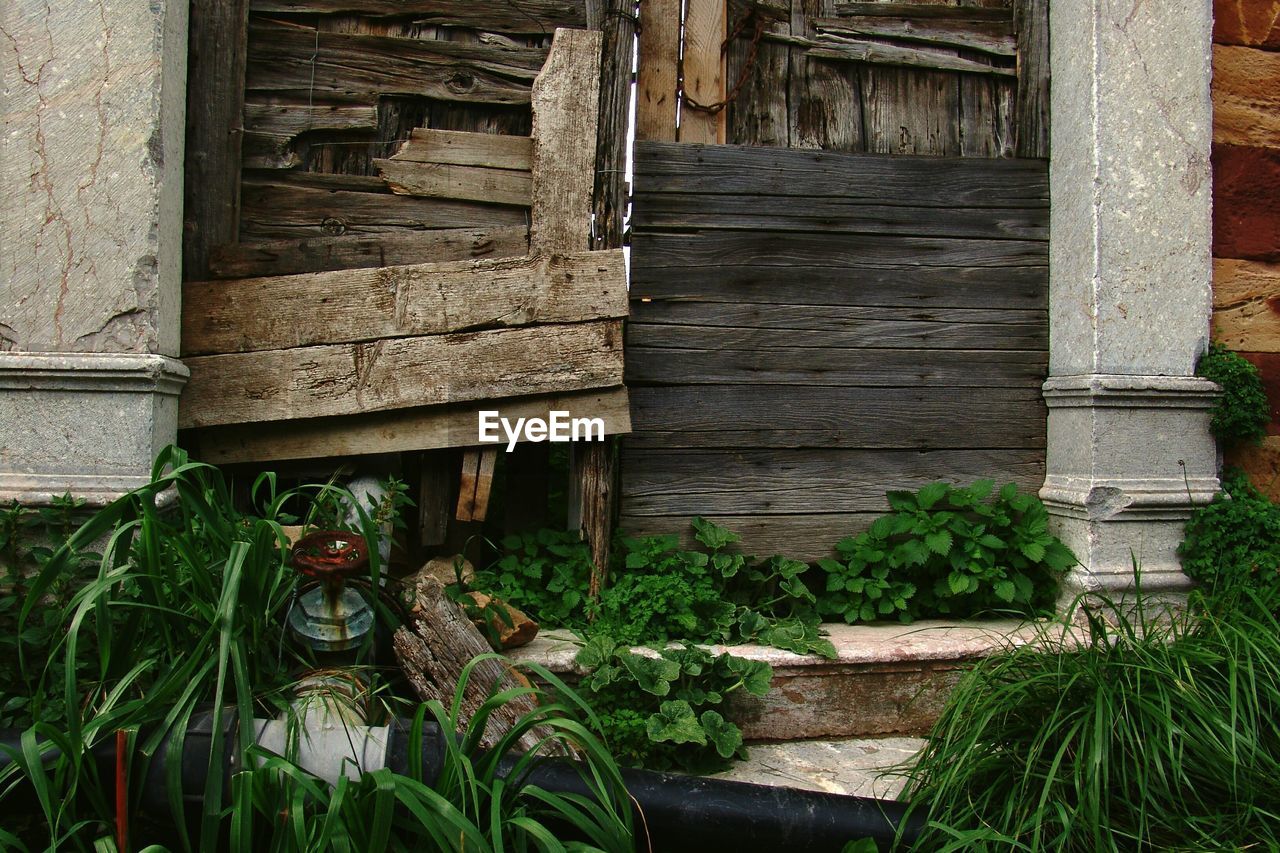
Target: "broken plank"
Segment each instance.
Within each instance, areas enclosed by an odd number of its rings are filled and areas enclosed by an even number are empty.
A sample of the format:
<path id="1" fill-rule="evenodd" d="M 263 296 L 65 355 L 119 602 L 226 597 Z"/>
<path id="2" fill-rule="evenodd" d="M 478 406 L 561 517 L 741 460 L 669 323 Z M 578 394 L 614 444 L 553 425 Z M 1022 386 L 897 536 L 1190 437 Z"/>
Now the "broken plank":
<path id="1" fill-rule="evenodd" d="M 887 18 L 879 16 L 868 16 L 864 18 L 848 17 L 815 19 L 812 24 L 818 32 L 849 36 L 883 38 L 976 51 L 1002 57 L 1014 57 L 1017 52 L 1017 43 L 1009 22 L 952 20 L 945 19 L 920 21 Z"/>
<path id="2" fill-rule="evenodd" d="M 585 0 L 521 0 L 517 3 L 478 3 L 473 0 L 415 0 L 411 4 L 401 0 L 251 0 L 250 7 L 254 12 L 317 15 L 344 15 L 408 17 L 417 25 L 435 27 L 464 27 L 504 33 L 540 35 L 551 31 L 556 27 L 586 27 Z"/>
<path id="3" fill-rule="evenodd" d="M 378 127 L 377 108 L 372 105 L 337 105 L 311 106 L 287 104 L 246 103 L 244 107 L 245 134 L 242 161 L 245 168 L 287 169 L 300 165 L 303 160 L 293 146 L 298 137 L 312 131 L 361 131 L 376 133 Z"/>
<path id="4" fill-rule="evenodd" d="M 487 513 L 497 455 L 497 449 L 470 449 L 464 452 L 462 456 L 461 481 L 455 517 L 459 522 L 485 521 Z"/>
<path id="5" fill-rule="evenodd" d="M 496 411 L 513 422 L 519 418 L 549 418 L 552 411 L 568 411 L 574 416 L 598 417 L 604 422 L 605 434 L 610 436 L 631 432 L 629 397 L 624 387 L 416 408 L 356 415 L 212 427 L 184 432 L 184 443 L 194 440 L 202 460 L 213 464 L 323 458 L 414 450 L 428 450 L 479 445 L 479 411 Z"/>
<path id="6" fill-rule="evenodd" d="M 516 258 L 415 265 L 236 280 L 187 283 L 184 290 L 183 355 L 256 351 L 458 332 L 479 328 L 506 327 L 624 317 L 628 311 L 624 261 L 621 249 L 542 258 Z"/>
<path id="7" fill-rule="evenodd" d="M 532 186 L 530 173 L 513 170 L 383 159 L 374 159 L 373 163 L 394 194 L 476 201 L 484 203 L 530 207 Z"/>
<path id="8" fill-rule="evenodd" d="M 835 2 L 834 11 L 837 16 L 876 16 L 907 19 L 949 19 L 983 21 L 1010 21 L 1012 13 L 1007 7 L 980 7 L 969 5 L 959 6 L 902 2 Z"/>
<path id="9" fill-rule="evenodd" d="M 383 340 L 370 343 L 340 344 L 258 352 L 200 356 L 185 360 L 192 374 L 179 403 L 179 426 L 183 428 L 366 413 L 392 409 L 522 395 L 609 387 L 622 384 L 622 321 L 593 322 Z"/>
<path id="10" fill-rule="evenodd" d="M 533 142 L 531 137 L 513 135 L 415 128 L 399 150 L 392 156 L 393 160 L 483 167 L 531 171 Z"/>
<path id="11" fill-rule="evenodd" d="M 636 124 L 636 139 L 675 142 L 677 133 L 678 61 L 680 48 L 681 12 L 681 0 L 645 0 L 640 6 L 638 41 Z"/>
<path id="12" fill-rule="evenodd" d="M 557 29 L 546 63 L 533 85 L 533 192 L 531 222 L 531 251 L 535 254 L 573 252 L 589 247 L 595 168 L 599 91 L 599 74 L 602 42 L 600 32 Z"/>
<path id="13" fill-rule="evenodd" d="M 246 278 L 448 261 L 525 256 L 528 248 L 528 233 L 525 227 L 499 228 L 448 228 L 362 236 L 357 234 L 335 237 L 308 237 L 299 239 L 236 243 L 214 247 L 209 258 L 210 275 L 220 278 Z"/>
<path id="14" fill-rule="evenodd" d="M 997 66 L 942 53 L 900 45 L 893 45 L 859 39 L 838 39 L 828 36 L 819 39 L 808 49 L 807 56 L 813 59 L 856 62 L 860 63 L 973 73 L 1012 77 L 1017 76 L 1014 67 Z"/>

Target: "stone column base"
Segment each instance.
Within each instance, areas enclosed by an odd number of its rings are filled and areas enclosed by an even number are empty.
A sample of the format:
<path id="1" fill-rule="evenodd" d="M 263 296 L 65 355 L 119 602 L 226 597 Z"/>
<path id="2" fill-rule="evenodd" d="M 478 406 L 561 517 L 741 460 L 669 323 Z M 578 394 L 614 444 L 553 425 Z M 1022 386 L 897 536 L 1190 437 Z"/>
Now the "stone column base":
<path id="1" fill-rule="evenodd" d="M 0 353 L 0 503 L 15 500 L 27 505 L 42 505 L 67 492 L 97 507 L 149 482 L 154 456 L 176 437 L 178 396 L 189 375 L 187 368 L 171 357 L 147 354 Z"/>
<path id="2" fill-rule="evenodd" d="M 1082 562 L 1068 580 L 1073 592 L 1123 593 L 1135 588 L 1134 563 L 1140 569 L 1142 589 L 1155 593 L 1185 591 L 1192 583 L 1182 572 L 1176 550 L 1183 538 L 1183 527 L 1193 508 L 1209 502 L 1218 490 L 1216 445 L 1209 431 L 1210 411 L 1219 390 L 1213 382 L 1195 377 L 1088 374 L 1052 377 L 1043 386 L 1048 411 L 1047 478 L 1040 495 L 1050 513 L 1053 530 Z"/>

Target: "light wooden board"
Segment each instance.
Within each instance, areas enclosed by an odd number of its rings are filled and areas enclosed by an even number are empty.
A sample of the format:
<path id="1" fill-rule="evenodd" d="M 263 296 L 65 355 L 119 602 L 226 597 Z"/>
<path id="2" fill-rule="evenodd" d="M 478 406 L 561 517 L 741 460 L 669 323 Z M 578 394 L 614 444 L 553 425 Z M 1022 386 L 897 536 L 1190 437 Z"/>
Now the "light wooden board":
<path id="1" fill-rule="evenodd" d="M 680 48 L 681 0 L 646 0 L 640 4 L 637 76 L 636 136 L 637 140 L 675 141 L 677 129 L 678 93 L 677 61 Z"/>
<path id="2" fill-rule="evenodd" d="M 392 159 L 374 159 L 375 166 L 394 193 L 411 196 L 478 201 L 483 203 L 528 207 L 531 201 L 532 181 L 530 173 L 516 170 L 411 161 Z"/>
<path id="3" fill-rule="evenodd" d="M 722 49 L 727 33 L 727 19 L 726 0 L 687 0 L 684 28 L 683 61 L 683 86 L 686 97 L 702 105 L 719 104 L 726 96 L 725 53 Z M 712 113 L 698 109 L 686 101 L 681 104 L 678 137 L 680 142 L 722 144 L 726 141 L 726 112 L 722 109 Z"/>
<path id="4" fill-rule="evenodd" d="M 396 160 L 518 170 L 528 172 L 532 167 L 533 141 L 531 137 L 510 135 L 416 128 L 392 159 Z"/>
<path id="5" fill-rule="evenodd" d="M 498 451 L 488 448 L 466 450 L 462 457 L 461 481 L 455 516 L 457 520 L 467 522 L 482 522 L 486 519 Z"/>
<path id="6" fill-rule="evenodd" d="M 467 261 L 236 280 L 186 283 L 184 290 L 183 354 L 230 353 L 447 333 L 472 329 L 570 322 L 626 316 L 627 311 L 625 270 L 621 249 L 553 257 Z"/>

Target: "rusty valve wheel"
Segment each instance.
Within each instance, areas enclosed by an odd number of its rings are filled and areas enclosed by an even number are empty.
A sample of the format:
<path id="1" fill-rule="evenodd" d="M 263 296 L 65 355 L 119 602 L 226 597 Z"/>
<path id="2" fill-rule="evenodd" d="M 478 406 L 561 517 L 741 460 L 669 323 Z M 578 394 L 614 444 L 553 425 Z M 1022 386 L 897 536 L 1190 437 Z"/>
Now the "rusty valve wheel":
<path id="1" fill-rule="evenodd" d="M 291 555 L 292 565 L 299 573 L 328 583 L 339 582 L 360 572 L 368 565 L 369 556 L 365 539 L 358 534 L 347 531 L 317 531 L 303 537 L 294 545 Z"/>

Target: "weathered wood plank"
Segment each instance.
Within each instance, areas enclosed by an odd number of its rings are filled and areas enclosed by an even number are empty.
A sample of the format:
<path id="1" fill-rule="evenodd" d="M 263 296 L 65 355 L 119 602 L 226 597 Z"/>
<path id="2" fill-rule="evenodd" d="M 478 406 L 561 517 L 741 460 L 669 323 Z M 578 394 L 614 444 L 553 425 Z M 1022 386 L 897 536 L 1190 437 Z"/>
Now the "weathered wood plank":
<path id="1" fill-rule="evenodd" d="M 1014 156 L 1015 139 L 1014 110 L 1018 82 L 1012 78 L 968 74 L 960 76 L 957 82 L 960 97 L 959 130 L 960 156 L 976 158 L 1005 158 Z"/>
<path id="2" fill-rule="evenodd" d="M 739 299 L 699 300 L 632 300 L 631 323 L 652 324 L 822 330 L 851 330 L 865 323 L 897 322 L 919 324 L 979 325 L 1015 331 L 1021 327 L 1044 326 L 1048 321 L 1047 311 L 997 307 L 977 308 L 939 308 L 924 306 L 815 305 L 807 303 L 807 290 L 801 289 L 798 294 L 778 294 L 785 301 L 778 303 L 755 303 Z"/>
<path id="3" fill-rule="evenodd" d="M 719 104 L 725 98 L 726 90 L 724 41 L 727 35 L 726 0 L 688 0 L 685 13 L 683 55 L 683 88 L 686 99 L 681 106 L 678 138 L 680 142 L 722 144 L 726 141 L 726 114 L 723 108 L 711 114 L 689 103 L 688 98 L 701 105 Z"/>
<path id="4" fill-rule="evenodd" d="M 484 522 L 487 514 L 498 450 L 490 448 L 468 449 L 462 455 L 461 481 L 455 515 L 456 520 L 467 522 Z"/>
<path id="5" fill-rule="evenodd" d="M 860 388 L 843 393 L 826 387 L 745 384 L 686 387 L 631 387 L 630 394 L 635 434 L 626 440 L 629 448 L 824 448 L 936 448 L 945 434 L 947 446 L 957 448 L 1043 448 L 1047 414 L 1038 387 L 989 388 L 977 394 L 972 389 L 937 387 L 891 388 Z"/>
<path id="6" fill-rule="evenodd" d="M 659 329 L 673 327 L 647 327 L 644 333 L 631 332 L 627 345 L 626 382 L 634 384 L 729 384 L 753 382 L 832 387 L 884 386 L 889 387 L 916 387 L 938 384 L 956 387 L 1036 387 L 1046 379 L 1048 359 L 1045 350 L 970 350 L 893 348 L 826 350 L 816 347 L 795 347 L 784 344 L 799 333 L 778 336 L 778 345 L 766 345 L 763 333 L 708 329 L 695 335 L 686 329 L 678 329 L 657 347 L 644 346 L 640 341 L 654 338 Z"/>
<path id="7" fill-rule="evenodd" d="M 240 209 L 241 113 L 244 101 L 248 15 L 248 0 L 195 0 L 191 3 L 187 79 L 184 234 L 183 239 L 183 272 L 186 277 L 201 278 L 208 275 L 208 256 L 211 246 L 236 241 Z"/>
<path id="8" fill-rule="evenodd" d="M 377 108 L 373 105 L 314 105 L 263 103 L 245 103 L 244 108 L 244 137 L 242 162 L 245 168 L 264 168 L 277 169 L 292 168 L 301 164 L 302 158 L 294 148 L 295 140 L 301 135 L 317 131 L 364 131 L 375 133 L 378 128 Z"/>
<path id="9" fill-rule="evenodd" d="M 795 301 L 797 285 L 802 285 L 805 304 L 937 308 L 985 308 L 1045 309 L 1048 293 L 1048 265 L 1004 268 L 976 267 L 915 267 L 907 265 L 875 266 L 864 264 L 822 266 L 822 258 L 810 258 L 792 267 L 764 267 L 745 262 L 704 268 L 691 276 L 682 267 L 638 263 L 632 267 L 631 294 L 634 299 L 671 299 L 695 301 L 744 301 L 765 304 L 788 304 Z"/>
<path id="10" fill-rule="evenodd" d="M 641 140 L 675 141 L 677 132 L 678 76 L 678 56 L 680 48 L 681 0 L 644 0 L 639 7 L 640 26 L 638 48 L 637 78 L 636 139 Z"/>
<path id="11" fill-rule="evenodd" d="M 715 515 L 696 513 L 739 534 L 742 538 L 741 546 L 733 546 L 743 553 L 764 556 L 779 554 L 809 562 L 833 556 L 836 543 L 869 527 L 882 513 L 877 512 L 845 513 L 766 515 Z M 617 526 L 627 535 L 644 536 L 676 535 L 682 548 L 698 548 L 691 525 L 692 514 L 680 516 L 633 515 L 624 513 Z"/>
<path id="12" fill-rule="evenodd" d="M 629 125 L 632 84 L 633 49 L 636 36 L 637 0 L 592 0 L 592 5 L 598 12 L 603 41 L 600 77 L 600 97 L 596 157 L 596 182 L 593 202 L 594 220 L 592 249 L 614 248 L 623 246 L 623 224 L 629 201 L 627 169 L 631 146 Z"/>
<path id="13" fill-rule="evenodd" d="M 961 154 L 959 122 L 960 101 L 957 74 L 883 66 L 867 66 L 862 69 L 863 117 L 868 151 L 882 155 L 927 155 L 931 157 L 957 157 Z M 975 187 L 973 183 L 957 176 L 956 186 Z M 997 161 L 982 160 L 983 165 Z"/>
<path id="14" fill-rule="evenodd" d="M 265 179 L 256 174 L 246 174 L 242 189 L 241 240 L 261 240 L 391 234 L 434 229 L 527 227 L 529 213 L 525 209 L 472 202 L 399 196 L 392 193 L 381 178 L 282 171 L 270 173 Z"/>
<path id="15" fill-rule="evenodd" d="M 355 235 L 336 237 L 320 237 L 248 243 L 238 243 L 214 247 L 209 258 L 210 275 L 220 278 L 244 278 L 403 265 L 419 263 L 522 256 L 528 253 L 528 232 L 525 226 L 489 229 L 455 228 L 404 232 L 365 237 Z"/>
<path id="16" fill-rule="evenodd" d="M 1006 22 L 1011 18 L 1011 11 L 1004 7 L 980 7 L 972 5 L 949 5 L 903 2 L 836 2 L 834 8 L 836 16 L 875 16 L 893 18 L 937 20 L 941 19 Z"/>
<path id="17" fill-rule="evenodd" d="M 789 62 L 789 96 L 790 146 L 796 148 L 833 150 L 850 152 L 865 150 L 857 68 L 848 65 L 810 60 L 802 50 L 791 51 Z M 813 21 L 831 11 L 831 0 L 792 0 L 791 19 L 791 34 L 795 37 L 807 38 L 813 35 Z M 642 205 L 636 204 L 637 211 L 642 210 Z"/>
<path id="18" fill-rule="evenodd" d="M 726 80 L 737 82 L 749 62 L 746 80 L 733 102 L 728 107 L 726 138 L 728 142 L 741 145 L 783 147 L 790 145 L 790 137 L 787 78 L 790 50 L 786 44 L 764 40 L 753 47 L 750 37 L 754 33 L 749 30 L 730 44 L 726 55 Z M 790 36 L 790 25 L 784 6 L 778 10 L 778 19 L 769 19 L 765 31 L 772 35 Z"/>
<path id="19" fill-rule="evenodd" d="M 182 334 L 184 354 L 231 353 L 458 332 L 475 329 L 622 317 L 627 314 L 625 266 L 621 249 L 604 252 L 582 252 L 566 256 L 450 262 L 235 280 L 188 283 L 184 289 L 184 320 Z"/>
<path id="20" fill-rule="evenodd" d="M 907 18 L 889 18 L 882 16 L 848 16 L 837 18 L 818 18 L 812 22 L 817 32 L 858 37 L 876 37 L 971 50 L 1002 57 L 1016 57 L 1017 45 L 1010 21 L 979 21 L 960 19 L 936 19 L 914 20 Z"/>
<path id="21" fill-rule="evenodd" d="M 180 400 L 179 427 L 193 427 L 354 414 L 417 406 L 621 385 L 622 365 L 621 321 L 598 321 L 568 325 L 552 325 L 257 352 L 201 356 L 185 360 L 192 373 Z"/>
<path id="22" fill-rule="evenodd" d="M 297 25 L 252 24 L 250 30 L 246 83 L 250 92 L 296 92 L 305 97 L 411 95 L 446 101 L 498 104 L 528 104 L 531 84 L 547 55 L 543 49 L 324 31 Z"/>
<path id="23" fill-rule="evenodd" d="M 532 169 L 533 139 L 526 136 L 415 128 L 391 160 L 406 161 L 528 171 Z"/>
<path id="24" fill-rule="evenodd" d="M 638 143 L 636 147 L 636 187 L 638 192 L 664 192 L 826 197 L 949 207 L 1015 207 L 1048 205 L 1048 171 L 1044 161 L 1027 159 L 988 160 L 954 157 L 897 157 L 869 154 L 785 150 L 740 146 L 709 146 Z"/>
<path id="25" fill-rule="evenodd" d="M 894 45 L 853 38 L 836 38 L 832 36 L 821 40 L 807 51 L 809 58 L 921 69 L 939 70 L 1012 77 L 1016 76 L 1015 68 L 979 62 L 921 47 L 906 45 Z M 919 109 L 919 105 L 905 100 L 903 106 Z"/>
<path id="26" fill-rule="evenodd" d="M 626 388 L 619 388 L 596 390 L 438 406 L 432 406 L 346 416 L 210 427 L 185 431 L 183 442 L 195 441 L 202 460 L 215 464 L 332 457 L 478 445 L 478 411 L 497 409 L 507 418 L 548 418 L 551 411 L 570 411 L 576 416 L 601 417 L 608 436 L 630 432 L 630 412 Z"/>
<path id="27" fill-rule="evenodd" d="M 1050 107 L 1049 0 L 1014 0 L 1015 27 L 1018 43 L 1018 78 L 1015 114 L 1015 151 L 1018 157 L 1048 158 L 1050 150 Z"/>
<path id="28" fill-rule="evenodd" d="M 695 450 L 628 450 L 624 450 L 622 493 L 627 515 L 653 515 L 810 513 L 816 510 L 843 512 L 885 511 L 885 490 L 916 489 L 939 479 L 968 483 L 987 476 L 1015 483 L 1031 492 L 1041 487 L 1044 476 L 1044 451 L 1040 449 L 942 449 L 925 451 L 868 449 L 805 449 L 782 452 L 770 449 Z"/>
<path id="29" fill-rule="evenodd" d="M 532 177 L 529 172 L 505 169 L 400 160 L 393 157 L 389 159 L 374 159 L 374 165 L 393 192 L 402 195 L 476 201 L 484 203 L 530 207 L 532 193 Z"/>
<path id="30" fill-rule="evenodd" d="M 977 208 L 918 206 L 900 203 L 883 204 L 838 198 L 820 198 L 637 192 L 632 222 L 636 231 L 724 230 L 874 233 L 908 236 L 937 236 L 986 239 L 1048 239 L 1048 209 L 1043 207 Z"/>
<path id="31" fill-rule="evenodd" d="M 578 251 L 588 247 L 594 186 L 602 40 L 600 32 L 557 29 L 546 64 L 533 84 L 533 192 L 530 249 L 534 254 Z"/>
<path id="32" fill-rule="evenodd" d="M 617 475 L 615 448 L 612 442 L 573 443 L 570 448 L 568 529 L 577 531 L 587 543 L 591 553 L 593 568 L 589 581 L 588 596 L 597 598 L 607 579 Z"/>
<path id="33" fill-rule="evenodd" d="M 424 26 L 465 27 L 515 34 L 544 34 L 558 27 L 582 27 L 586 25 L 585 4 L 582 0 L 522 0 L 518 3 L 478 3 L 473 0 L 415 0 L 411 4 L 401 0 L 250 0 L 253 12 L 313 15 L 349 15 L 411 17 L 414 23 Z"/>

